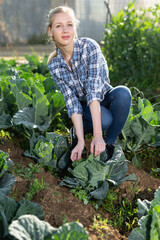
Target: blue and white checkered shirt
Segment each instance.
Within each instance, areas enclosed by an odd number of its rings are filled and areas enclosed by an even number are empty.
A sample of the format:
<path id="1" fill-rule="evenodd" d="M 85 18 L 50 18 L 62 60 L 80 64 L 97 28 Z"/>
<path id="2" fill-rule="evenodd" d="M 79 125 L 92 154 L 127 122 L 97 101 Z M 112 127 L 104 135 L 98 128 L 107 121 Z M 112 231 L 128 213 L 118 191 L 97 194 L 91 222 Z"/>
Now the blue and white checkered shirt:
<path id="1" fill-rule="evenodd" d="M 104 99 L 104 95 L 112 88 L 110 84 L 108 68 L 106 61 L 102 53 L 99 45 L 94 40 L 87 38 L 81 38 L 76 40 L 75 40 L 73 56 L 72 55 L 71 63 L 72 69 L 69 67 L 63 58 L 60 49 L 58 49 L 58 53 L 56 57 L 52 58 L 48 65 L 50 73 L 54 81 L 58 86 L 64 97 L 65 102 L 68 112 L 69 118 L 74 113 L 83 114 L 83 110 L 81 105 L 81 101 L 86 101 L 88 105 L 95 100 L 99 100 L 100 102 Z"/>

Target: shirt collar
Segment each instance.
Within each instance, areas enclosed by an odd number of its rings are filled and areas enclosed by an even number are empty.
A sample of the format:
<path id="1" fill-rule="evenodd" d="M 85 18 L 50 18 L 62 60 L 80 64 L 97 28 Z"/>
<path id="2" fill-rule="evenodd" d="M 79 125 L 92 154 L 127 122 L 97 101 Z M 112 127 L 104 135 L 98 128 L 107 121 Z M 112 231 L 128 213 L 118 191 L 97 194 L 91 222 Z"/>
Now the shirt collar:
<path id="1" fill-rule="evenodd" d="M 73 53 L 72 58 L 71 60 L 75 61 L 79 61 L 80 59 L 80 46 L 77 38 L 74 43 L 74 49 Z M 66 63 L 59 48 L 58 49 L 58 55 L 57 56 L 61 64 L 62 65 L 66 65 Z"/>

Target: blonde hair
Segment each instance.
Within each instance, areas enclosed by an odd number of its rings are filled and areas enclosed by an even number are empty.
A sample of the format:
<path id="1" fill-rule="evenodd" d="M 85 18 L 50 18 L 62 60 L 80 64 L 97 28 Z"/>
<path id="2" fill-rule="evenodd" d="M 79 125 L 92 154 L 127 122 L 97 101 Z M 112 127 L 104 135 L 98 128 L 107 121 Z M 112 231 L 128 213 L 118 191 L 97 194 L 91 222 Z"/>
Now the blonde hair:
<path id="1" fill-rule="evenodd" d="M 48 14 L 48 19 L 47 26 L 50 27 L 52 26 L 52 22 L 56 14 L 61 13 L 67 13 L 72 17 L 73 21 L 76 26 L 78 25 L 79 21 L 76 17 L 73 9 L 67 6 L 60 6 L 58 7 L 57 7 L 53 9 L 50 10 Z"/>
<path id="2" fill-rule="evenodd" d="M 52 27 L 52 23 L 56 15 L 56 14 L 61 13 L 68 13 L 72 18 L 74 25 L 75 23 L 76 29 L 77 30 L 77 26 L 78 26 L 79 21 L 76 17 L 73 9 L 67 6 L 60 6 L 58 7 L 57 7 L 53 9 L 50 10 L 48 14 L 47 27 L 50 28 Z M 77 39 L 77 32 L 76 30 L 75 38 L 76 37 Z M 53 38 L 52 40 L 54 41 Z"/>

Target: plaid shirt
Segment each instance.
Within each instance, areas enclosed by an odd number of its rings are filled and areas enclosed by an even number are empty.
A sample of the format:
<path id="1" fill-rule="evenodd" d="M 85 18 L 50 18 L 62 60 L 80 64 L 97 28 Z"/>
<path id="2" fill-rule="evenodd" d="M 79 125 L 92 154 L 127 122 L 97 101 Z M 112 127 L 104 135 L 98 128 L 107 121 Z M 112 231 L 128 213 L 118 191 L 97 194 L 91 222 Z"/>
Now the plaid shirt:
<path id="1" fill-rule="evenodd" d="M 81 101 L 86 101 L 88 105 L 95 100 L 99 100 L 100 102 L 104 99 L 104 95 L 112 88 L 110 84 L 108 71 L 108 67 L 105 59 L 101 51 L 100 47 L 94 40 L 87 38 L 82 38 L 75 40 L 74 49 L 73 55 L 70 61 L 72 68 L 71 70 L 63 58 L 60 49 L 58 49 L 58 53 L 56 57 L 52 58 L 48 65 L 50 73 L 53 79 L 58 86 L 64 97 L 64 98 L 68 112 L 69 118 L 74 113 L 83 114 L 83 110 L 81 105 Z"/>

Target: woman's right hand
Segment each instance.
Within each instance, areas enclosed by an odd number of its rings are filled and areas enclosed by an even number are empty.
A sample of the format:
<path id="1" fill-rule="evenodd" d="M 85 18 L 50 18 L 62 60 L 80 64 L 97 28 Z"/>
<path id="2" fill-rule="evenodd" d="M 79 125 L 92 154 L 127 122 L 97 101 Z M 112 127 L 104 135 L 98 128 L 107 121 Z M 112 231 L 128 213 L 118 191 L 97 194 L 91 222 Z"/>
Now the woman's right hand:
<path id="1" fill-rule="evenodd" d="M 71 153 L 71 157 L 70 157 L 72 161 L 78 160 L 79 162 L 81 158 L 81 157 L 84 147 L 84 140 L 80 141 L 78 141 L 77 145 L 75 147 L 72 151 Z"/>
<path id="2" fill-rule="evenodd" d="M 97 136 L 93 137 L 93 139 L 91 143 L 90 148 L 91 153 L 94 153 L 94 157 L 96 157 L 101 154 L 101 153 L 105 151 L 106 145 L 105 141 L 104 140 L 101 135 L 99 136 Z"/>

